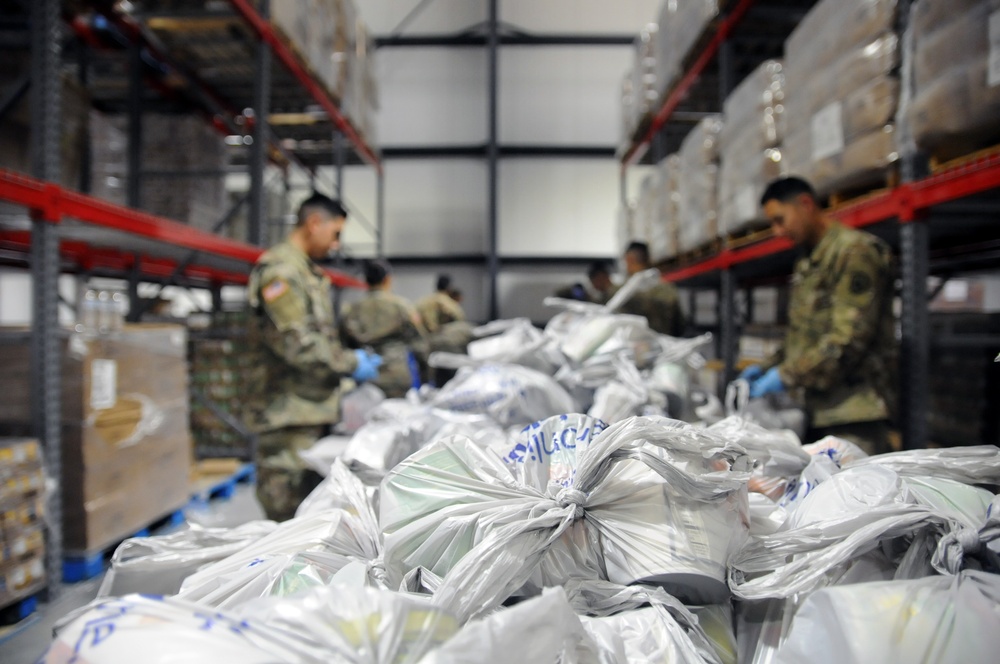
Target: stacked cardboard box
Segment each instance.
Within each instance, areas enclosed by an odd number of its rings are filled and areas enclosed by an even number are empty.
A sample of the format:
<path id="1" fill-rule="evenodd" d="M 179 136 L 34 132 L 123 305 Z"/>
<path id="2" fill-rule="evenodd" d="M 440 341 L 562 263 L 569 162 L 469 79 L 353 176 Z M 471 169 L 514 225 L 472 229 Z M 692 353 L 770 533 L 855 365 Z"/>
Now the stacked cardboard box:
<path id="1" fill-rule="evenodd" d="M 719 137 L 720 162 L 719 181 L 719 235 L 724 236 L 742 231 L 761 217 L 758 203 L 764 188 L 772 180 L 784 174 L 781 147 L 784 131 L 784 75 L 780 61 L 770 60 L 763 63 L 730 94 L 724 105 L 725 124 Z"/>
<path id="2" fill-rule="evenodd" d="M 664 94 L 680 77 L 685 61 L 711 22 L 719 13 L 721 3 L 717 0 L 665 0 L 661 6 L 658 21 L 660 37 L 656 45 L 655 68 L 655 86 L 659 94 Z"/>
<path id="3" fill-rule="evenodd" d="M 270 4 L 271 22 L 291 44 L 315 77 L 341 106 L 342 111 L 370 145 L 375 143 L 374 114 L 379 104 L 373 65 L 373 48 L 366 28 L 360 18 L 353 0 L 273 0 Z"/>
<path id="4" fill-rule="evenodd" d="M 899 63 L 899 41 L 895 32 L 897 0 L 821 0 L 791 34 L 785 45 L 786 104 L 787 130 L 783 153 L 788 173 L 809 179 L 821 194 L 873 185 L 884 181 L 885 168 L 898 159 L 895 136 L 895 121 L 900 85 L 897 73 Z"/>
<path id="5" fill-rule="evenodd" d="M 721 115 L 710 115 L 699 122 L 685 138 L 679 151 L 678 202 L 678 249 L 684 253 L 702 246 L 717 237 L 718 173 L 719 165 L 718 140 L 723 124 Z"/>
<path id="6" fill-rule="evenodd" d="M 914 6 L 911 19 L 913 64 L 912 69 L 913 97 L 904 114 L 912 138 L 918 147 L 944 160 L 1000 142 L 1000 43 L 1000 0 L 962 0 L 946 3 L 935 0 L 919 0 Z"/>
<path id="7" fill-rule="evenodd" d="M 216 407 L 229 414 L 246 426 L 252 425 L 253 415 L 250 396 L 259 388 L 265 378 L 261 363 L 255 360 L 258 340 L 253 333 L 255 328 L 249 319 L 250 314 L 245 312 L 223 312 L 215 315 L 211 328 L 205 332 L 212 336 L 193 338 L 190 343 L 191 380 L 193 388 Z M 250 460 L 252 452 L 249 441 L 204 404 L 192 396 L 191 403 L 191 427 L 196 458 L 233 457 Z"/>
<path id="8" fill-rule="evenodd" d="M 77 190 L 81 187 L 81 176 L 88 132 L 89 94 L 74 78 L 67 75 L 62 77 L 59 156 L 60 168 L 60 183 L 67 188 Z M 30 94 L 26 93 L 5 115 L 0 126 L 0 167 L 30 174 L 33 170 L 30 150 L 31 132 L 33 124 L 30 105 Z M 30 57 L 27 52 L 4 51 L 4 65 L 0 70 L 0 89 L 5 93 L 12 89 L 29 69 Z"/>
<path id="9" fill-rule="evenodd" d="M 188 480 L 191 461 L 191 443 L 188 425 L 188 380 L 185 327 L 173 325 L 130 325 L 111 335 L 94 337 L 72 334 L 64 341 L 62 351 L 62 495 L 64 547 L 69 551 L 96 552 L 182 507 L 190 497 Z M 0 344 L 0 390 L 9 397 L 0 405 L 0 430 L 24 431 L 31 422 L 28 349 L 26 343 Z"/>
<path id="10" fill-rule="evenodd" d="M 45 552 L 44 521 L 45 482 L 40 443 L 35 439 L 0 438 L 0 609 L 41 590 L 45 583 L 44 564 Z"/>

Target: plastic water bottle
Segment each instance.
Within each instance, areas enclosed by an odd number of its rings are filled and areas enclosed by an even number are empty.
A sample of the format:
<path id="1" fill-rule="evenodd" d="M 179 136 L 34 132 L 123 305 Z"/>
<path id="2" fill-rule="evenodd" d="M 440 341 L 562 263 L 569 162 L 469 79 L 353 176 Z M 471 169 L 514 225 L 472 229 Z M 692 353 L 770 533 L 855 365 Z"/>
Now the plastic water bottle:
<path id="1" fill-rule="evenodd" d="M 87 334 L 95 334 L 98 328 L 99 308 L 98 293 L 92 289 L 88 289 L 85 293 L 82 301 L 79 306 L 79 311 L 78 316 L 79 322 L 77 327 L 78 331 Z"/>
<path id="2" fill-rule="evenodd" d="M 112 322 L 111 331 L 120 332 L 124 327 L 126 304 L 124 295 L 119 292 L 114 292 L 111 297 L 112 303 Z"/>

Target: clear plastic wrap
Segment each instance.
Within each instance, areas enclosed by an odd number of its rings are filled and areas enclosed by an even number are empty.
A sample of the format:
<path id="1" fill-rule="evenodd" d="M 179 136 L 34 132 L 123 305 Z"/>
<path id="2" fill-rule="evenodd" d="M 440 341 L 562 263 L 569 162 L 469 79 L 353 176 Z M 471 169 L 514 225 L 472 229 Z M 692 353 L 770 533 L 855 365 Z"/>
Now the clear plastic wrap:
<path id="1" fill-rule="evenodd" d="M 677 79 L 688 55 L 712 21 L 719 13 L 719 0 L 664 0 L 659 13 L 658 20 L 660 35 L 657 43 L 655 69 L 656 90 L 663 95 Z"/>
<path id="2" fill-rule="evenodd" d="M 647 24 L 641 31 L 635 42 L 635 49 L 636 57 L 632 71 L 632 92 L 635 109 L 636 127 L 642 124 L 643 120 L 654 108 L 659 98 L 659 92 L 656 86 L 656 56 L 659 40 L 658 28 L 656 24 Z"/>
<path id="3" fill-rule="evenodd" d="M 783 158 L 783 150 L 776 147 L 760 148 L 756 134 L 748 133 L 733 142 L 723 150 L 719 169 L 718 198 L 718 232 L 721 237 L 742 231 L 756 222 L 763 226 L 761 207 L 759 201 L 767 185 L 772 181 L 787 174 L 786 162 Z"/>
<path id="4" fill-rule="evenodd" d="M 582 433 L 593 428 L 593 420 L 576 415 L 540 424 L 546 435 L 532 434 L 539 441 L 512 466 L 460 439 L 443 440 L 415 454 L 393 471 L 382 485 L 380 524 L 385 535 L 385 561 L 393 579 L 421 565 L 445 577 L 437 596 L 460 607 L 459 615 L 471 615 L 492 609 L 541 571 L 543 585 L 559 584 L 572 577 L 610 580 L 621 585 L 642 582 L 663 586 L 680 599 L 712 603 L 729 596 L 723 580 L 727 559 L 741 546 L 747 534 L 746 484 L 751 462 L 741 449 L 729 441 L 675 421 L 658 418 L 634 418 L 617 423 L 595 437 Z M 549 454 L 572 452 L 576 463 L 554 475 Z"/>
<path id="5" fill-rule="evenodd" d="M 895 137 L 895 126 L 890 124 L 861 136 L 841 149 L 838 153 L 817 160 L 811 155 L 813 141 L 809 130 L 789 136 L 784 145 L 783 153 L 787 172 L 807 179 L 822 196 L 835 190 L 849 188 L 878 180 L 885 173 L 885 168 L 900 159 Z"/>
<path id="6" fill-rule="evenodd" d="M 871 41 L 880 35 L 894 31 L 897 14 L 897 0 L 821 0 L 810 11 L 791 34 L 785 44 L 785 62 L 804 71 L 816 71 L 842 54 Z"/>
<path id="7" fill-rule="evenodd" d="M 684 140 L 679 151 L 678 204 L 678 247 L 680 251 L 690 251 L 714 239 L 718 233 L 717 223 L 718 183 L 718 137 L 723 125 L 721 115 L 713 115 L 704 119 L 696 125 Z"/>
<path id="8" fill-rule="evenodd" d="M 658 199 L 655 204 L 656 212 L 649 229 L 649 248 L 651 261 L 655 264 L 674 257 L 677 252 L 678 206 L 680 195 L 678 184 L 680 164 L 679 157 L 675 154 L 665 158 L 658 166 L 660 182 Z"/>
<path id="9" fill-rule="evenodd" d="M 968 571 L 953 577 L 930 577 L 916 580 L 867 583 L 823 589 L 807 597 L 796 614 L 787 638 L 774 661 L 779 664 L 808 661 L 817 664 L 848 664 L 866 662 L 905 663 L 921 661 L 932 662 L 993 662 L 1000 647 L 1000 576 Z"/>
<path id="10" fill-rule="evenodd" d="M 953 10 L 948 2 L 948 13 L 942 17 L 942 3 L 924 1 L 914 4 L 912 16 L 913 65 L 912 69 L 913 97 L 902 116 L 917 146 L 943 158 L 949 158 L 993 143 L 1000 139 L 1000 125 L 995 121 L 1000 114 L 1000 68 L 990 63 L 1000 62 L 1000 43 L 990 42 L 990 25 L 1000 26 L 1000 3 L 995 0 L 964 1 Z"/>
<path id="11" fill-rule="evenodd" d="M 762 149 L 779 145 L 783 135 L 784 125 L 785 77 L 783 63 L 778 60 L 767 60 L 760 65 L 737 86 L 726 99 L 723 106 L 724 124 L 719 136 L 719 146 L 724 160 L 727 149 L 732 143 L 742 140 L 747 136 L 755 137 L 759 142 L 758 147 Z"/>

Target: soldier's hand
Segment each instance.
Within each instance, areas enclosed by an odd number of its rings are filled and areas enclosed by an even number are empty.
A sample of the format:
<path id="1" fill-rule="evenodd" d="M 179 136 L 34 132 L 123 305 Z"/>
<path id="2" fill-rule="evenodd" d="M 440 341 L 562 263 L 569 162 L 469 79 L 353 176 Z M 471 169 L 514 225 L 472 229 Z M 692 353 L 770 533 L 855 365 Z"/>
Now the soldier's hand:
<path id="1" fill-rule="evenodd" d="M 748 382 L 752 382 L 764 373 L 760 365 L 755 364 L 747 367 L 739 374 L 738 379 L 747 381 Z"/>
<path id="2" fill-rule="evenodd" d="M 785 388 L 776 366 L 767 371 L 764 375 L 751 383 L 750 390 L 750 398 L 759 398 L 768 394 L 784 392 Z"/>
<path id="3" fill-rule="evenodd" d="M 354 351 L 357 361 L 357 367 L 351 377 L 358 382 L 362 382 L 374 380 L 378 377 L 378 368 L 382 363 L 382 359 L 379 355 L 360 349 Z"/>

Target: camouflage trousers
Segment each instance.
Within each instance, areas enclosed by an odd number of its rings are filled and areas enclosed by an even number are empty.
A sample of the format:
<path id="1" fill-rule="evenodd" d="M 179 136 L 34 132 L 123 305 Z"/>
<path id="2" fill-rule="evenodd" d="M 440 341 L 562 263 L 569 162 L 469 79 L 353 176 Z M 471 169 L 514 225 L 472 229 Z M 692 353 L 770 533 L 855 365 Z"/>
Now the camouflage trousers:
<path id="1" fill-rule="evenodd" d="M 807 442 L 814 442 L 828 435 L 839 437 L 855 444 L 868 454 L 873 455 L 886 453 L 894 451 L 891 441 L 889 421 L 884 420 L 875 421 L 848 423 L 812 429 L 807 433 Z"/>
<path id="2" fill-rule="evenodd" d="M 293 517 L 298 506 L 322 480 L 321 476 L 305 464 L 298 455 L 299 451 L 309 449 L 325 433 L 323 425 L 284 428 L 259 434 L 256 459 L 257 471 L 257 497 L 268 519 L 276 521 L 285 521 Z"/>

